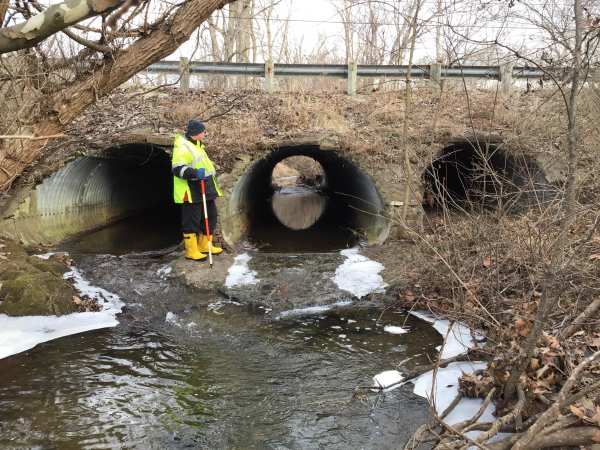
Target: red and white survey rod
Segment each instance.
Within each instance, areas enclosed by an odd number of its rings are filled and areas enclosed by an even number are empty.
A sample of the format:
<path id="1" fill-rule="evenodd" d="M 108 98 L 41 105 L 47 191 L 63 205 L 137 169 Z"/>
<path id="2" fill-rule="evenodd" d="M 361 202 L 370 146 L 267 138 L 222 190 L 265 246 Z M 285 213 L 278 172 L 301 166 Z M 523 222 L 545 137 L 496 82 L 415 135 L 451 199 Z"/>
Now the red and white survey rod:
<path id="1" fill-rule="evenodd" d="M 207 213 L 207 206 L 205 192 L 205 185 L 204 180 L 199 180 L 201 181 L 202 195 L 204 210 L 205 221 L 206 231 L 206 236 L 208 245 L 209 261 L 212 270 L 213 265 L 212 258 L 212 251 L 210 235 L 209 228 L 209 223 Z"/>

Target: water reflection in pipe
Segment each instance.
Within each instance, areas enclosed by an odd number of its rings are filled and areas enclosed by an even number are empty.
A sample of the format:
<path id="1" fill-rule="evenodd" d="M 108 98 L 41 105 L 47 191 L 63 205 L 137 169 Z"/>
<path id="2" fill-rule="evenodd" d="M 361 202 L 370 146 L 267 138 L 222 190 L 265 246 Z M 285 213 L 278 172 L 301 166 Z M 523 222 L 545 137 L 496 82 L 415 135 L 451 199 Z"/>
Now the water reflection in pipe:
<path id="1" fill-rule="evenodd" d="M 357 243 L 357 235 L 353 232 L 357 227 L 353 221 L 349 210 L 344 204 L 335 201 L 330 197 L 314 188 L 303 185 L 283 186 L 275 192 L 273 196 L 260 203 L 254 212 L 252 221 L 246 236 L 248 243 L 263 252 L 274 253 L 323 253 L 354 247 Z"/>
<path id="2" fill-rule="evenodd" d="M 304 230 L 316 223 L 323 213 L 325 201 L 323 197 L 314 191 L 298 186 L 284 186 L 272 196 L 271 203 L 274 214 L 281 223 L 292 230 Z"/>

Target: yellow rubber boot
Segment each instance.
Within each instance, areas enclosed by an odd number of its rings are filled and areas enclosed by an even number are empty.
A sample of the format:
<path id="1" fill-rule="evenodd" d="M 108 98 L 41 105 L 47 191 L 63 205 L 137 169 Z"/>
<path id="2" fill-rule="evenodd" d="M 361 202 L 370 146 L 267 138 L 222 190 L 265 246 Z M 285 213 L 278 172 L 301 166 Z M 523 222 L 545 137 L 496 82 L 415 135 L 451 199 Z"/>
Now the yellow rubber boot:
<path id="1" fill-rule="evenodd" d="M 208 248 L 208 240 L 205 234 L 201 233 L 199 235 L 199 241 L 198 245 L 199 251 L 203 252 L 208 253 L 209 249 Z M 211 245 L 211 250 L 213 255 L 217 255 L 221 253 L 223 250 L 222 248 L 217 248 L 212 245 L 213 237 L 212 235 L 210 239 Z"/>
<path id="2" fill-rule="evenodd" d="M 198 246 L 197 239 L 195 234 L 184 234 L 184 241 L 186 250 L 185 255 L 186 259 L 197 261 L 203 261 L 207 259 L 207 255 L 203 254 L 198 250 Z"/>

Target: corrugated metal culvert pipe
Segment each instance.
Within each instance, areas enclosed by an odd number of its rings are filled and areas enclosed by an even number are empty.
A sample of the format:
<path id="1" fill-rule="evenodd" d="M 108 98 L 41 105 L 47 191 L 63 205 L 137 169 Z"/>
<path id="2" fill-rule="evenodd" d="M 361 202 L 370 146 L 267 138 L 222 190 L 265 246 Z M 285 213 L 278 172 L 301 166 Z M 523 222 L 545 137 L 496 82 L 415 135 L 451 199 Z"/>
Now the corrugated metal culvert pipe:
<path id="1" fill-rule="evenodd" d="M 370 243 L 383 243 L 390 231 L 390 222 L 386 219 L 387 211 L 386 202 L 371 178 L 358 166 L 336 151 L 322 149 L 317 145 L 299 145 L 279 148 L 250 164 L 226 196 L 225 207 L 220 210 L 223 236 L 228 244 L 234 245 L 248 228 L 251 219 L 258 202 L 269 196 L 272 191 L 272 175 L 274 167 L 286 158 L 299 155 L 309 157 L 317 161 L 323 167 L 323 189 L 349 207 L 355 222 L 364 232 Z"/>
<path id="2" fill-rule="evenodd" d="M 71 234 L 102 227 L 123 218 L 129 217 L 172 201 L 172 180 L 170 155 L 161 148 L 144 144 L 128 144 L 103 149 L 75 160 L 62 168 L 35 188 L 14 213 L 14 228 L 17 236 L 24 244 L 51 243 Z"/>

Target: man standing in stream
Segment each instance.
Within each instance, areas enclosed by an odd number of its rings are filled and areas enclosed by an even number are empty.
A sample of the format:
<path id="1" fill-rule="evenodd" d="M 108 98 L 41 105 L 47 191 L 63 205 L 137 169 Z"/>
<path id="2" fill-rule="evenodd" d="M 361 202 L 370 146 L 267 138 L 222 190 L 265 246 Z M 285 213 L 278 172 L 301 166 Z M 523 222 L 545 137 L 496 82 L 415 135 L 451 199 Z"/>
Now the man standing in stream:
<path id="1" fill-rule="evenodd" d="M 214 200 L 223 195 L 217 185 L 215 168 L 205 151 L 203 143 L 206 136 L 206 126 L 201 122 L 192 118 L 188 122 L 185 135 L 176 135 L 174 145 L 172 161 L 172 170 L 174 177 L 174 202 L 182 204 L 182 229 L 186 251 L 185 258 L 197 261 L 203 261 L 207 260 L 208 244 L 210 239 L 212 255 L 216 255 L 222 252 L 222 248 L 212 246 L 213 233 L 217 223 L 217 208 Z M 209 237 L 206 236 L 204 209 L 202 195 L 201 181 L 204 181 L 209 229 Z"/>

